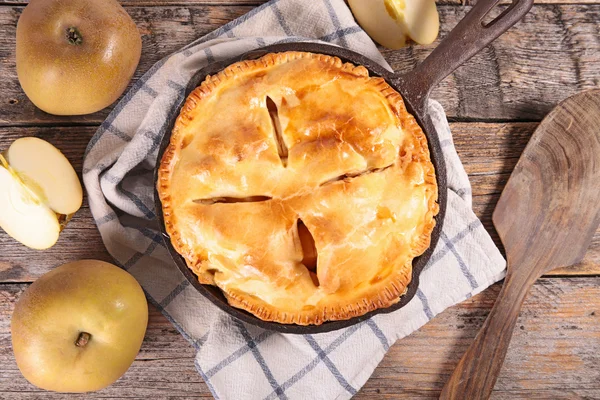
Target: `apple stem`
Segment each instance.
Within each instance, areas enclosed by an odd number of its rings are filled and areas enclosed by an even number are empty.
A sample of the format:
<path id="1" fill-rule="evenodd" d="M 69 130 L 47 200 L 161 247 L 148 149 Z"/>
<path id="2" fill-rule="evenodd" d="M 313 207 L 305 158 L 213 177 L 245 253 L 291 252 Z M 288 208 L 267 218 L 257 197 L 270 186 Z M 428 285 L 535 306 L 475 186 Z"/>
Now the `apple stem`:
<path id="1" fill-rule="evenodd" d="M 81 34 L 77 28 L 73 27 L 70 27 L 66 29 L 66 36 L 69 43 L 69 44 L 74 45 L 81 45 L 83 41 L 83 38 Z"/>
<path id="2" fill-rule="evenodd" d="M 79 347 L 85 347 L 91 338 L 91 334 L 90 334 L 86 332 L 81 332 L 78 337 L 75 343 L 76 346 Z"/>

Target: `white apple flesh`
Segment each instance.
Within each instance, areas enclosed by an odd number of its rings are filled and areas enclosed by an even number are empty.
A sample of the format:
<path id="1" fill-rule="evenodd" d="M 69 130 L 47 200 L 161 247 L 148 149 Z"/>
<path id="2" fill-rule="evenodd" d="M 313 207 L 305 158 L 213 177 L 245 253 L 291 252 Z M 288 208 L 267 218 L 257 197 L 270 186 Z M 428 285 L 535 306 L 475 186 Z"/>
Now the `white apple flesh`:
<path id="1" fill-rule="evenodd" d="M 7 162 L 18 174 L 27 186 L 38 194 L 41 199 L 56 213 L 66 215 L 74 213 L 81 207 L 83 192 L 77 174 L 65 156 L 53 145 L 41 139 L 33 137 L 19 138 L 12 143 L 6 154 Z"/>
<path id="2" fill-rule="evenodd" d="M 436 38 L 439 31 L 439 17 L 434 0 L 349 0 L 349 4 L 356 19 L 363 29 L 377 42 L 386 48 L 397 49 L 405 46 L 409 38 L 419 44 L 431 44 Z"/>
<path id="3" fill-rule="evenodd" d="M 51 247 L 57 242 L 61 229 L 61 220 L 66 220 L 81 207 L 83 195 L 82 187 L 72 166 L 63 154 L 49 143 L 37 138 L 22 138 L 15 141 L 6 152 L 6 157 L 0 156 L 0 227 L 13 238 L 32 249 L 41 250 Z"/>
<path id="4" fill-rule="evenodd" d="M 434 0 L 385 0 L 387 11 L 398 22 L 403 25 L 409 37 L 415 42 L 423 45 L 432 43 L 437 38 L 439 30 L 439 17 Z"/>
<path id="5" fill-rule="evenodd" d="M 57 242 L 60 232 L 60 226 L 56 214 L 49 208 L 39 201 L 33 193 L 10 171 L 4 167 L 0 165 L 0 225 L 11 237 L 33 249 L 41 250 L 49 248 Z"/>

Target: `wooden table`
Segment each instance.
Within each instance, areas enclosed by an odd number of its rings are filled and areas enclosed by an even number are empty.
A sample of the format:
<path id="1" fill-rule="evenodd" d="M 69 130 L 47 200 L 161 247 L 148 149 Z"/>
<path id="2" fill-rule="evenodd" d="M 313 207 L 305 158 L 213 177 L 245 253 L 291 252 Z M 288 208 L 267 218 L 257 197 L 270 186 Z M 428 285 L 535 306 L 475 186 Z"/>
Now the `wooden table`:
<path id="1" fill-rule="evenodd" d="M 498 243 L 490 218 L 500 192 L 530 136 L 543 116 L 561 100 L 584 89 L 596 87 L 600 84 L 600 0 L 536 0 L 536 4 L 524 20 L 441 84 L 432 96 L 442 102 L 448 114 L 457 148 L 473 185 L 473 208 Z M 559 270 L 537 282 L 526 301 L 501 375 L 496 385 L 495 399 L 531 398 L 542 399 L 577 398 L 600 398 L 600 235 L 598 231 L 584 261 L 574 268 Z M 499 290 L 498 284 L 479 295 L 447 310 L 417 332 L 395 344 L 358 395 L 362 399 L 391 398 L 437 398 L 444 383 L 486 317 Z M 12 354 L 9 323 L 15 302 L 28 284 L 57 265 L 77 259 L 92 258 L 110 261 L 110 257 L 104 248 L 88 207 L 84 205 L 54 248 L 44 252 L 29 251 L 0 231 L 0 398 L 58 398 L 64 395 L 43 392 L 28 383 L 19 373 Z M 26 4 L 25 0 L 0 0 L 0 149 L 6 149 L 15 138 L 33 135 L 48 140 L 64 152 L 77 169 L 81 171 L 83 152 L 89 140 L 110 109 L 92 115 L 76 117 L 55 117 L 37 110 L 20 89 L 15 72 L 15 31 L 18 18 Z M 147 335 L 139 355 L 126 375 L 109 388 L 89 396 L 122 398 L 129 397 L 212 397 L 193 366 L 194 350 L 156 309 L 151 308 Z M 148 70 L 153 63 L 196 38 L 247 12 L 264 1 L 256 0 L 123 0 L 124 5 L 143 35 L 143 55 L 134 80 Z M 381 50 L 396 71 L 410 70 L 429 53 L 434 46 L 421 46 L 398 51 Z M 469 0 L 445 0 L 439 3 L 442 37 L 468 11 Z"/>

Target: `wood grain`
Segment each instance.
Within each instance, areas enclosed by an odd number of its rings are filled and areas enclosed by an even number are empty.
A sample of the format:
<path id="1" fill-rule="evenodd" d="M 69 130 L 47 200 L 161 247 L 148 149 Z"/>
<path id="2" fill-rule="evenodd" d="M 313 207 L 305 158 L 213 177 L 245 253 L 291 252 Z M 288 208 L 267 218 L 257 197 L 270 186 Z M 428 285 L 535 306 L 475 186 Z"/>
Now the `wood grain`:
<path id="1" fill-rule="evenodd" d="M 598 278 L 588 280 L 572 279 L 542 279 L 535 284 L 525 302 L 505 364 L 491 399 L 518 398 L 534 398 L 555 399 L 576 398 L 576 394 L 586 394 L 593 398 L 598 396 L 598 370 L 593 371 L 586 366 L 598 361 L 598 356 L 594 350 L 600 345 L 600 324 L 588 330 L 579 322 L 585 320 L 592 324 L 598 324 L 597 307 L 589 303 L 584 303 L 592 293 L 581 289 L 572 290 L 566 288 L 566 282 L 586 285 Z M 441 314 L 417 332 L 393 346 L 361 393 L 379 398 L 437 398 L 443 384 L 483 323 L 500 290 L 500 285 L 495 285 L 483 293 Z M 575 348 L 580 340 L 585 349 L 582 353 Z M 581 339 L 575 337 L 580 333 Z"/>
<path id="2" fill-rule="evenodd" d="M 600 277 L 583 279 L 579 278 L 542 279 L 535 284 L 524 305 L 504 368 L 491 399 L 561 399 L 583 397 L 596 398 L 600 397 L 600 371 L 597 367 L 600 363 Z M 483 293 L 447 310 L 416 332 L 396 343 L 385 357 L 370 379 L 355 398 L 359 399 L 405 399 L 437 398 L 444 383 L 455 364 L 470 343 L 486 317 L 499 291 L 499 285 L 494 285 Z M 148 330 L 141 351 L 133 365 L 124 377 L 109 388 L 84 398 L 112 397 L 119 398 L 213 398 L 193 366 L 194 350 L 159 312 L 151 306 Z M 26 382 L 19 372 L 13 358 L 10 340 L 9 321 L 15 301 L 27 285 L 19 284 L 5 284 L 0 286 L 0 398 L 13 399 L 39 398 L 48 399 L 64 398 L 60 394 L 41 392 Z M 85 397 L 71 394 L 70 399 Z"/>
<path id="3" fill-rule="evenodd" d="M 538 126 L 515 167 L 503 191 L 493 215 L 493 221 L 507 252 L 508 260 L 515 277 L 520 273 L 535 279 L 541 274 L 557 267 L 579 262 L 585 255 L 589 242 L 600 224 L 600 208 L 597 201 L 600 188 L 600 89 L 581 92 L 559 104 Z"/>
<path id="4" fill-rule="evenodd" d="M 180 5 L 217 5 L 223 7 L 236 7 L 252 5 L 253 6 L 258 6 L 267 2 L 269 0 L 117 0 L 121 5 L 127 9 L 131 7 L 152 7 L 157 6 Z M 30 0 L 0 0 L 0 5 L 15 5 L 24 6 L 28 4 Z"/>
<path id="5" fill-rule="evenodd" d="M 510 173 L 539 120 L 557 103 L 571 94 L 600 84 L 600 5 L 598 0 L 536 0 L 536 5 L 524 20 L 445 81 L 434 93 L 448 111 L 457 148 L 473 185 L 473 209 L 498 245 L 499 240 L 491 222 L 491 214 Z M 556 276 L 574 274 L 576 278 L 544 278 L 536 283 L 524 305 L 493 399 L 531 399 L 600 398 L 600 327 L 600 231 L 597 231 L 585 259 L 576 267 L 552 271 Z M 445 381 L 483 323 L 499 291 L 498 284 L 481 294 L 443 313 L 417 332 L 394 345 L 356 399 L 437 398 Z M 45 252 L 29 251 L 0 232 L 0 399 L 39 398 L 65 398 L 59 394 L 40 392 L 25 381 L 16 368 L 10 347 L 9 319 L 17 296 L 30 282 L 57 265 L 76 259 L 93 258 L 111 261 L 85 204 L 54 248 Z M 83 117 L 55 117 L 36 110 L 23 94 L 18 84 L 14 67 L 15 27 L 26 0 L 0 0 L 0 127 L 0 149 L 5 149 L 14 138 L 29 135 L 41 136 L 57 145 L 80 171 L 83 151 L 92 134 L 110 110 Z M 213 398 L 193 366 L 194 351 L 158 311 L 152 307 L 148 333 L 140 354 L 124 378 L 94 397 L 133 398 Z M 143 58 L 134 79 L 140 76 L 155 62 L 193 40 L 244 14 L 266 0 L 122 0 L 123 4 L 136 22 L 143 36 Z M 430 52 L 435 45 L 392 51 L 382 49 L 386 58 L 397 71 L 409 71 Z M 470 8 L 459 5 L 461 0 L 438 1 L 444 36 Z"/>
<path id="6" fill-rule="evenodd" d="M 120 3 L 127 8 L 134 6 L 152 7 L 170 5 L 217 5 L 227 7 L 248 6 L 246 5 L 258 6 L 267 2 L 269 0 L 120 0 Z M 595 4 L 596 0 L 535 0 L 535 4 Z M 448 4 L 457 5 L 473 5 L 477 0 L 436 0 L 437 5 L 444 5 Z M 0 6 L 5 5 L 24 5 L 28 4 L 28 0 L 0 0 Z M 501 4 L 510 4 L 511 0 L 501 0 Z"/>
<path id="7" fill-rule="evenodd" d="M 593 236 L 600 224 L 600 209 L 597 202 L 600 185 L 600 90 L 590 90 L 571 97 L 558 105 L 541 123 L 536 129 L 513 171 L 494 210 L 493 223 L 502 240 L 507 257 L 508 271 L 503 287 L 485 323 L 473 342 L 461 359 L 442 391 L 441 399 L 489 398 L 502 368 L 521 306 L 531 286 L 542 274 L 560 266 L 569 266 L 582 260 Z"/>
<path id="8" fill-rule="evenodd" d="M 210 6 L 175 7 L 132 7 L 127 10 L 136 23 L 142 35 L 142 56 L 132 82 L 136 80 L 156 62 L 194 40 L 205 35 L 232 20 L 252 10 L 254 5 L 230 7 Z M 24 7 L 0 7 L 0 25 L 3 29 L 0 39 L 0 74 L 5 78 L 0 81 L 0 125 L 23 125 L 60 123 L 62 125 L 75 123 L 80 124 L 101 123 L 112 107 L 91 115 L 72 117 L 60 117 L 47 114 L 36 108 L 27 98 L 19 85 L 15 67 L 16 23 Z"/>
<path id="9" fill-rule="evenodd" d="M 539 5 L 546 4 L 544 5 L 551 4 L 595 4 L 599 3 L 595 0 L 535 0 L 533 4 L 541 4 Z M 465 0 L 463 5 L 470 5 L 475 4 L 478 0 Z M 505 5 L 509 4 L 513 1 L 509 0 L 500 0 L 499 5 Z"/>
<path id="10" fill-rule="evenodd" d="M 445 81 L 433 92 L 433 97 L 441 101 L 450 117 L 456 120 L 517 120 L 538 121 L 558 102 L 583 89 L 597 86 L 600 82 L 600 42 L 597 22 L 600 18 L 600 4 L 588 5 L 538 5 L 519 23 Z M 232 7 L 191 5 L 187 6 L 134 7 L 127 8 L 143 34 L 143 56 L 134 78 L 139 77 L 161 58 L 252 9 L 253 5 Z M 100 123 L 111 108 L 89 116 L 61 117 L 52 116 L 35 109 L 21 90 L 16 77 L 14 56 L 16 23 L 23 8 L 16 6 L 0 7 L 0 25 L 5 29 L 0 38 L 0 73 L 3 78 L 0 82 L 0 125 L 64 124 L 71 123 Z M 384 55 L 396 71 L 407 71 L 415 67 L 434 48 L 434 44 L 429 46 L 416 46 L 397 51 L 383 50 Z M 442 37 L 464 16 L 469 7 L 439 6 Z"/>
<path id="11" fill-rule="evenodd" d="M 217 5 L 221 7 L 235 7 L 252 5 L 253 6 L 259 6 L 269 1 L 267 0 L 119 0 L 119 3 L 127 9 L 130 7 L 149 7 L 173 5 L 185 6 L 192 5 Z M 0 0 L 0 6 L 5 5 L 19 5 L 23 6 L 28 4 L 29 0 Z M 436 0 L 436 4 L 450 4 L 459 5 L 464 4 L 459 0 Z M 561 0 L 565 2 L 569 0 Z"/>
<path id="12" fill-rule="evenodd" d="M 518 123 L 451 123 L 454 141 L 473 187 L 473 206 L 476 215 L 482 219 L 483 224 L 499 246 L 500 242 L 491 222 L 491 214 L 509 175 L 538 123 Z M 17 243 L 0 230 L 0 282 L 30 282 L 57 265 L 79 259 L 92 258 L 110 261 L 110 257 L 105 250 L 85 199 L 84 205 L 62 234 L 56 246 L 43 252 L 28 249 Z M 77 126 L 75 127 L 25 127 L 0 128 L 0 150 L 5 150 L 17 137 L 30 136 L 38 136 L 56 145 L 72 163 L 77 171 L 81 171 L 84 150 L 97 127 Z M 551 272 L 560 275 L 572 274 L 579 275 L 600 275 L 600 229 L 596 234 L 584 261 L 578 267 Z"/>
<path id="13" fill-rule="evenodd" d="M 537 5 L 517 24 L 443 82 L 432 94 L 432 98 L 440 100 L 450 118 L 456 120 L 513 120 L 534 121 L 539 120 L 561 101 L 581 90 L 598 86 L 600 73 L 600 52 L 595 48 L 600 45 L 597 27 L 600 9 L 597 5 Z M 383 51 L 386 58 L 397 71 L 408 71 L 427 56 L 436 43 L 430 46 L 419 46 L 399 51 Z M 440 36 L 444 36 L 468 12 L 468 7 L 440 7 L 442 25 Z"/>

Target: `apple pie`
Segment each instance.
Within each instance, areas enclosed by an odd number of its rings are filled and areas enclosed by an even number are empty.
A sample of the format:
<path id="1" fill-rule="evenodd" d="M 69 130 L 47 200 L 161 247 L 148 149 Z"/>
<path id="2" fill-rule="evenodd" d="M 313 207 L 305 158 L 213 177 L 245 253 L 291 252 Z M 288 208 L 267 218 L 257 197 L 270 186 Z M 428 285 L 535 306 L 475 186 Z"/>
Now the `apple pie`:
<path id="1" fill-rule="evenodd" d="M 431 161 L 426 137 L 412 115 L 408 113 L 401 96 L 380 77 L 370 77 L 366 68 L 342 62 L 339 58 L 304 52 L 270 53 L 259 59 L 238 62 L 206 80 L 189 95 L 175 124 L 170 141 L 159 166 L 158 192 L 162 203 L 165 226 L 173 245 L 202 283 L 219 287 L 231 305 L 246 310 L 263 320 L 289 324 L 307 325 L 352 318 L 397 303 L 411 280 L 412 260 L 428 248 L 438 209 L 435 171 Z"/>

